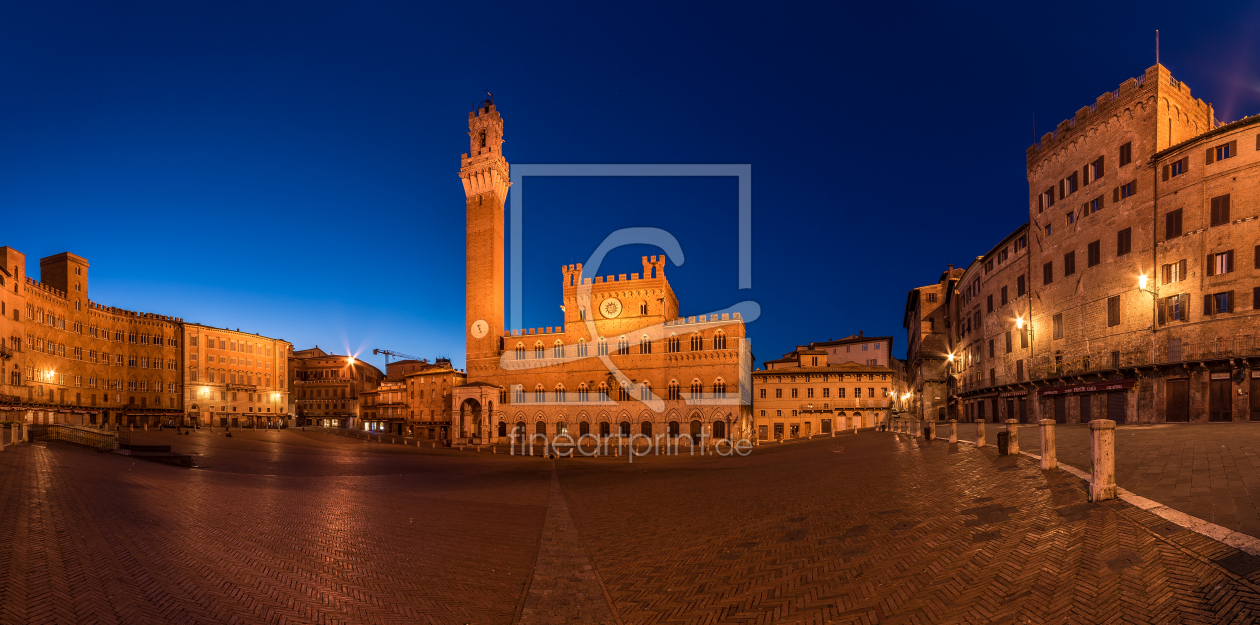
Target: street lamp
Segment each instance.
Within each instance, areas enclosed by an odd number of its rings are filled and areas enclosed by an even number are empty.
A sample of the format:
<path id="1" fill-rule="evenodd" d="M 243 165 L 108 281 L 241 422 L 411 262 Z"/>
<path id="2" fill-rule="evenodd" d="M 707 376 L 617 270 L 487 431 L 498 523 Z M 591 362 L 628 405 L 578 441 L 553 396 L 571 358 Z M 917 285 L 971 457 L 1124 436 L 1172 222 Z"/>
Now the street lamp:
<path id="1" fill-rule="evenodd" d="M 1021 316 L 1016 318 L 1016 328 L 1018 329 L 1022 329 L 1024 324 L 1024 321 Z"/>
<path id="2" fill-rule="evenodd" d="M 1138 280 L 1139 290 L 1151 294 L 1153 298 L 1158 299 L 1158 286 L 1152 282 L 1148 289 L 1148 279 L 1146 274 L 1140 275 Z"/>

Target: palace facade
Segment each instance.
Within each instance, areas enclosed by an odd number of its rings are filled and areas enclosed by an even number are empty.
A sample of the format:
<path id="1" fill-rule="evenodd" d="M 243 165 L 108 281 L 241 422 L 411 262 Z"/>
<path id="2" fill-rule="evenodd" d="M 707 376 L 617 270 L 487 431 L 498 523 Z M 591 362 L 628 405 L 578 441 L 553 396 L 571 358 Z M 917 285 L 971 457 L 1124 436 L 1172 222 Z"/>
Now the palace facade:
<path id="1" fill-rule="evenodd" d="M 314 425 L 328 427 L 358 427 L 368 415 L 365 396 L 377 389 L 384 377 L 380 370 L 367 362 L 346 355 L 330 354 L 316 346 L 309 349 L 292 352 L 288 359 L 289 373 L 289 391 L 299 425 Z"/>
<path id="2" fill-rule="evenodd" d="M 194 398 L 195 389 L 211 386 L 207 378 L 197 379 L 198 349 L 189 342 L 204 326 L 187 323 L 181 318 L 108 306 L 90 300 L 90 264 L 85 258 L 66 252 L 41 259 L 38 281 L 27 275 L 25 255 L 10 247 L 0 247 L 0 312 L 0 334 L 5 344 L 0 356 L 6 374 L 0 380 L 0 420 L 106 426 L 209 423 Z M 270 413 L 273 420 L 287 413 L 284 397 L 277 396 L 275 384 L 278 378 L 265 349 L 283 349 L 283 342 L 225 330 L 213 332 L 252 357 L 240 358 L 241 364 L 223 368 L 222 397 L 223 415 L 232 414 L 236 408 L 252 425 L 254 417 Z"/>
<path id="3" fill-rule="evenodd" d="M 1260 203 L 1260 115 L 1224 125 L 1215 119 L 1211 105 L 1192 97 L 1190 88 L 1159 64 L 1086 105 L 1027 150 L 1028 222 L 966 268 L 960 277 L 944 280 L 946 345 L 922 343 L 922 362 L 946 360 L 949 405 L 944 415 L 965 419 L 1082 422 L 1105 417 L 1123 423 L 1260 420 Z M 924 336 L 923 287 L 912 292 L 907 311 L 907 332 Z M 939 405 L 920 400 L 920 415 L 942 417 Z M 925 395 L 930 372 L 919 376 Z"/>
<path id="4" fill-rule="evenodd" d="M 578 264 L 561 266 L 563 322 L 559 325 L 529 329 L 507 329 L 504 320 L 504 204 L 510 184 L 509 165 L 502 153 L 503 119 L 492 103 L 487 102 L 468 115 L 470 151 L 462 156 L 460 174 L 466 196 L 466 284 L 467 382 L 453 388 L 451 433 L 453 441 L 495 442 L 517 434 L 627 436 L 631 434 L 751 439 L 751 356 L 739 313 L 684 315 L 665 275 L 665 256 L 642 258 L 641 272 L 596 276 Z"/>

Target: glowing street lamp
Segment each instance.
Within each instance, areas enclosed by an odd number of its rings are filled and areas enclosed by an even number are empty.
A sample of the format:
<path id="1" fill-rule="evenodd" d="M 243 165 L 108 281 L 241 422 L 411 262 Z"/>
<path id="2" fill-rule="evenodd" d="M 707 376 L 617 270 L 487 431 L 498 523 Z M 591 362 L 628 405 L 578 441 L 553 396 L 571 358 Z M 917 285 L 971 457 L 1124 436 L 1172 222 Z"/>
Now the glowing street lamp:
<path id="1" fill-rule="evenodd" d="M 1024 320 L 1021 317 L 1017 317 L 1016 322 L 1016 328 L 1021 330 L 1024 324 Z"/>

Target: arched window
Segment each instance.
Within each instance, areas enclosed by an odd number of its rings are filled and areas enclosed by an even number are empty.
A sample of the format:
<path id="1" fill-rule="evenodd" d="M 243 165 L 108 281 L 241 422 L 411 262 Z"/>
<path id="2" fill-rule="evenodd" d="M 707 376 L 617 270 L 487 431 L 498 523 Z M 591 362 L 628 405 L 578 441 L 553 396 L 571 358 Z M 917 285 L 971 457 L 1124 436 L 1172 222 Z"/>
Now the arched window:
<path id="1" fill-rule="evenodd" d="M 676 353 L 681 351 L 680 346 L 680 341 L 679 337 L 675 334 L 671 334 L 668 338 L 667 345 L 667 351 L 670 353 Z"/>
<path id="2" fill-rule="evenodd" d="M 623 384 L 618 384 L 617 389 L 618 401 L 630 401 L 630 396 L 629 389 Z"/>
<path id="3" fill-rule="evenodd" d="M 703 346 L 703 339 L 699 333 L 693 333 L 691 336 L 691 351 L 698 351 L 702 350 Z"/>
<path id="4" fill-rule="evenodd" d="M 479 147 L 483 149 L 486 147 L 486 130 L 481 130 L 479 135 L 480 145 Z"/>
<path id="5" fill-rule="evenodd" d="M 534 359 L 541 359 L 545 357 L 545 349 L 541 341 L 537 341 L 534 346 Z"/>
<path id="6" fill-rule="evenodd" d="M 639 399 L 642 401 L 649 401 L 652 397 L 650 381 L 645 380 L 639 384 Z"/>
<path id="7" fill-rule="evenodd" d="M 555 397 L 555 402 L 562 402 L 566 401 L 566 391 L 563 384 L 557 384 L 554 391 Z"/>
<path id="8" fill-rule="evenodd" d="M 585 339 L 579 339 L 577 346 L 577 357 L 587 357 L 587 345 Z"/>
<path id="9" fill-rule="evenodd" d="M 587 383 L 581 383 L 578 388 L 578 402 L 585 402 L 589 401 L 589 391 Z"/>
<path id="10" fill-rule="evenodd" d="M 585 436 L 590 434 L 590 426 L 589 422 L 585 421 L 581 421 L 579 425 L 579 436 Z"/>
<path id="11" fill-rule="evenodd" d="M 605 402 L 609 401 L 608 386 L 606 382 L 601 382 L 598 388 L 598 393 L 597 400 L 601 402 Z"/>
<path id="12" fill-rule="evenodd" d="M 624 335 L 618 339 L 617 352 L 618 355 L 625 355 L 629 353 L 628 341 Z"/>
<path id="13" fill-rule="evenodd" d="M 680 385 L 677 380 L 671 380 L 668 385 L 667 390 L 667 398 L 670 400 L 680 400 L 681 396 Z"/>
<path id="14" fill-rule="evenodd" d="M 544 421 L 536 421 L 536 434 L 546 435 L 547 430 L 546 425 Z"/>
<path id="15" fill-rule="evenodd" d="M 713 392 L 714 398 L 721 399 L 725 397 L 726 385 L 724 381 L 720 378 L 714 382 L 713 387 Z"/>
<path id="16" fill-rule="evenodd" d="M 648 315 L 648 306 L 646 302 L 640 302 L 639 307 L 639 315 Z"/>
<path id="17" fill-rule="evenodd" d="M 562 340 L 557 339 L 553 346 L 553 358 L 564 358 L 564 345 Z"/>
<path id="18" fill-rule="evenodd" d="M 640 354 L 650 354 L 652 351 L 652 344 L 650 339 L 648 335 L 645 334 L 640 337 Z"/>
<path id="19" fill-rule="evenodd" d="M 601 438 L 605 438 L 609 437 L 611 432 L 610 428 L 610 424 L 606 421 L 599 422 L 599 435 Z"/>
<path id="20" fill-rule="evenodd" d="M 606 338 L 601 336 L 598 341 L 597 351 L 597 355 L 604 356 L 608 355 L 608 347 Z"/>
<path id="21" fill-rule="evenodd" d="M 668 434 L 669 438 L 678 438 L 680 432 L 679 427 L 679 423 L 676 421 L 670 421 L 668 424 Z"/>
<path id="22" fill-rule="evenodd" d="M 718 420 L 713 423 L 712 433 L 713 439 L 726 439 L 726 425 L 724 421 Z"/>
<path id="23" fill-rule="evenodd" d="M 514 393 L 514 403 L 525 403 L 525 393 L 523 389 L 523 385 L 519 384 L 515 386 Z"/>
<path id="24" fill-rule="evenodd" d="M 650 438 L 652 434 L 652 425 L 649 421 L 641 422 L 641 433 L 642 435 Z"/>
<path id="25" fill-rule="evenodd" d="M 629 437 L 631 434 L 630 430 L 631 426 L 630 422 L 626 421 L 619 422 L 619 435 L 623 437 Z"/>
<path id="26" fill-rule="evenodd" d="M 695 400 L 702 398 L 703 388 L 701 382 L 697 379 L 693 379 L 690 386 L 690 399 Z"/>
<path id="27" fill-rule="evenodd" d="M 587 312 L 584 306 L 579 309 L 580 320 L 585 321 L 587 318 Z"/>
<path id="28" fill-rule="evenodd" d="M 545 392 L 541 384 L 537 384 L 534 390 L 534 401 L 540 403 L 545 401 Z"/>
<path id="29" fill-rule="evenodd" d="M 515 348 L 515 360 L 524 360 L 525 349 L 523 343 L 518 342 Z"/>
<path id="30" fill-rule="evenodd" d="M 557 436 L 568 435 L 567 423 L 563 422 L 558 422 L 556 425 L 556 432 Z"/>
<path id="31" fill-rule="evenodd" d="M 719 330 L 715 332 L 713 340 L 713 349 L 726 349 L 726 337 L 723 331 Z"/>

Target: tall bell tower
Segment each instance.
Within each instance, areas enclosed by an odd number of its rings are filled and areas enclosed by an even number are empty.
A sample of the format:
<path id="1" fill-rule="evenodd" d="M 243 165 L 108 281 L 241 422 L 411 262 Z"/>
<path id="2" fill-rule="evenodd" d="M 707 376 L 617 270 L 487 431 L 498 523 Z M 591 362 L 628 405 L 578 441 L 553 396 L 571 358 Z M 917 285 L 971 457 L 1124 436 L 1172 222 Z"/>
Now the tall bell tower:
<path id="1" fill-rule="evenodd" d="M 487 100 L 468 116 L 470 144 L 470 152 L 462 155 L 460 175 L 466 195 L 466 353 L 469 373 L 474 373 L 474 360 L 490 358 L 498 359 L 500 338 L 504 329 L 504 262 L 505 246 L 504 205 L 510 184 L 509 165 L 502 155 L 503 121 L 494 104 Z"/>

